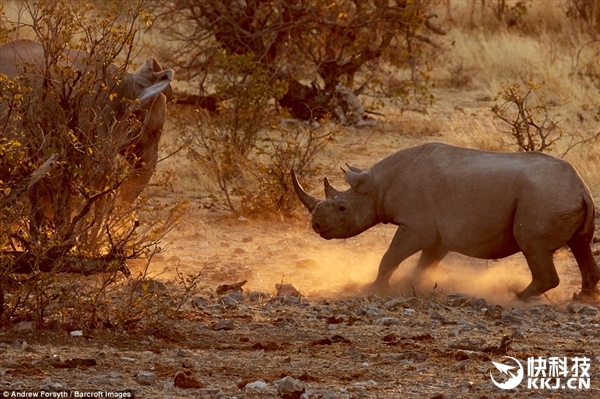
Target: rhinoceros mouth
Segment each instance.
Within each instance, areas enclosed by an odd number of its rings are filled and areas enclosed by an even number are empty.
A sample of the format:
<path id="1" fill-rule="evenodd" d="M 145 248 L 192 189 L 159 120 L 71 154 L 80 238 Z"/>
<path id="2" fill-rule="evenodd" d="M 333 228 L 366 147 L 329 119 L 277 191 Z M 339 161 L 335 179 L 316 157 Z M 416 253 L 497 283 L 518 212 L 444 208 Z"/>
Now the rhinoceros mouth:
<path id="1" fill-rule="evenodd" d="M 319 233 L 322 238 L 329 240 L 336 238 L 335 236 L 330 236 L 332 235 L 328 234 L 331 230 L 327 230 L 329 231 L 324 231 Z"/>

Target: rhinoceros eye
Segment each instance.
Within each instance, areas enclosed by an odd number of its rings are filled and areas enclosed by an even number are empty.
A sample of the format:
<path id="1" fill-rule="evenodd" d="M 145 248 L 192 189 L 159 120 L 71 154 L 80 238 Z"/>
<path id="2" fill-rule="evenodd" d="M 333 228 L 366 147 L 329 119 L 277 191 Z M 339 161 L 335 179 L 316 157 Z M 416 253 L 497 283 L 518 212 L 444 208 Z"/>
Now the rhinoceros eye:
<path id="1" fill-rule="evenodd" d="M 339 209 L 339 211 L 343 212 L 347 209 L 343 206 L 340 206 Z"/>

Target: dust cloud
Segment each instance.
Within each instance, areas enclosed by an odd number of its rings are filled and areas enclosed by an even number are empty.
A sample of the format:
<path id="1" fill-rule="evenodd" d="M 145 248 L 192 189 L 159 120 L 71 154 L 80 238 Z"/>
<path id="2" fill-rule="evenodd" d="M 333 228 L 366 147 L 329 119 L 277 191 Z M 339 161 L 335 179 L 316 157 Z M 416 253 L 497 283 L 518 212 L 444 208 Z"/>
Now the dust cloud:
<path id="1" fill-rule="evenodd" d="M 395 232 L 394 226 L 377 226 L 351 239 L 325 241 L 309 229 L 297 224 L 282 226 L 276 229 L 268 223 L 251 222 L 239 225 L 231 220 L 226 223 L 206 223 L 203 231 L 198 229 L 198 224 L 190 224 L 187 229 L 180 230 L 165 253 L 155 256 L 148 274 L 164 281 L 176 281 L 176 269 L 183 275 L 201 273 L 201 286 L 212 293 L 219 284 L 230 284 L 247 280 L 244 291 L 264 291 L 273 295 L 277 293 L 276 284 L 291 284 L 307 298 L 333 298 L 366 295 L 377 274 L 379 264 Z M 414 269 L 419 257 L 419 253 L 402 262 L 392 277 L 389 296 L 406 297 L 417 295 L 423 298 L 433 293 L 463 293 L 486 299 L 490 303 L 519 306 L 515 293 L 524 289 L 531 282 L 531 275 L 524 257 L 520 253 L 501 260 L 482 260 L 451 253 L 444 258 L 435 272 L 429 274 L 417 284 L 412 278 Z M 532 303 L 546 302 L 563 303 L 581 289 L 581 279 L 577 265 L 570 252 L 565 249 L 557 251 L 554 258 L 561 281 L 559 286 Z M 146 262 L 142 262 L 132 268 L 141 270 Z"/>

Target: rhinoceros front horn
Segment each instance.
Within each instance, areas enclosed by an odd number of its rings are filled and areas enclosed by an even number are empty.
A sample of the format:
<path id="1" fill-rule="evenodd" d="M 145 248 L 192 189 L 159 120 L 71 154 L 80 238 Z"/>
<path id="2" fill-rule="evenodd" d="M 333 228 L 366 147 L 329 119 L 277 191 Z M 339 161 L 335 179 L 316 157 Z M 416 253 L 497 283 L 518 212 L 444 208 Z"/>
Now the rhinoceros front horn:
<path id="1" fill-rule="evenodd" d="M 299 183 L 297 179 L 294 171 L 292 170 L 291 174 L 292 176 L 292 180 L 295 191 L 300 200 L 303 204 L 311 213 L 320 201 L 317 198 L 313 197 L 307 193 L 305 191 Z"/>

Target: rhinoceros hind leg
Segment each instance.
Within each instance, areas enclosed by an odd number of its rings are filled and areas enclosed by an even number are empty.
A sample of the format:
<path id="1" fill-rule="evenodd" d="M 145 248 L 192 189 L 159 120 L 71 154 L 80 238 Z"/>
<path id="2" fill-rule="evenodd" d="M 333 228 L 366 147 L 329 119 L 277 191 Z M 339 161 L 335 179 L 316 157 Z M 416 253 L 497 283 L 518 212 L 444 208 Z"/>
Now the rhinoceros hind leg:
<path id="1" fill-rule="evenodd" d="M 447 253 L 447 251 L 436 246 L 423 250 L 420 257 L 415 270 L 415 275 L 421 275 L 428 271 L 434 271 Z"/>
<path id="2" fill-rule="evenodd" d="M 582 288 L 583 292 L 595 292 L 597 284 L 600 279 L 600 268 L 595 260 L 588 240 L 581 237 L 574 237 L 567 243 L 572 252 L 579 266 L 582 278 Z"/>
<path id="3" fill-rule="evenodd" d="M 559 279 L 553 260 L 553 252 L 543 251 L 544 252 L 524 253 L 532 275 L 532 281 L 526 289 L 516 294 L 518 298 L 524 301 L 540 295 L 551 289 L 559 285 Z"/>

